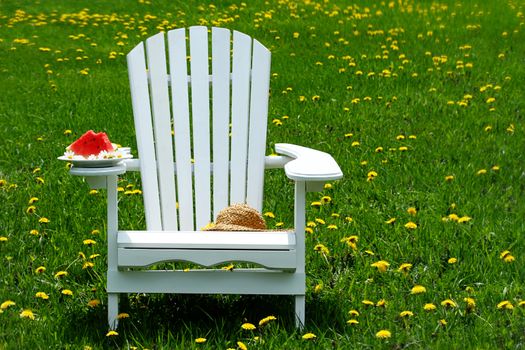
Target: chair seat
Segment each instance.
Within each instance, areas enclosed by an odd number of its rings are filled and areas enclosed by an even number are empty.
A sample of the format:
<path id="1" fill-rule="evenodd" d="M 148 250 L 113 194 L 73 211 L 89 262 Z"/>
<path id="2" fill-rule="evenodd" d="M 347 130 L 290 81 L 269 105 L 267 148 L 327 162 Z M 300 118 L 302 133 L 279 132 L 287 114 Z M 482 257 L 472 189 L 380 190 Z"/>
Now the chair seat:
<path id="1" fill-rule="evenodd" d="M 217 250 L 288 250 L 295 249 L 295 234 L 289 231 L 245 232 L 205 231 L 119 231 L 117 240 L 118 244 L 118 248 L 125 248 L 138 249 L 142 248 L 155 249 L 176 249 Z"/>
<path id="2" fill-rule="evenodd" d="M 209 267 L 228 262 L 245 262 L 257 264 L 269 269 L 290 270 L 295 270 L 297 261 L 295 233 L 283 231 L 252 232 L 193 231 L 118 231 L 118 267 L 143 267 L 162 262 L 175 261 L 185 261 Z"/>

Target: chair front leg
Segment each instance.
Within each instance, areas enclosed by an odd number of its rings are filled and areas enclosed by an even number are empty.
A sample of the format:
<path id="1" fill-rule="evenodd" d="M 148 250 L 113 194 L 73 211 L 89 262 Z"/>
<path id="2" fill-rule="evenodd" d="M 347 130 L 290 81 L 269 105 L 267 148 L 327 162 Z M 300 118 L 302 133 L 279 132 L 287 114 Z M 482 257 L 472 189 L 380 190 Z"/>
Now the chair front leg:
<path id="1" fill-rule="evenodd" d="M 305 220 L 306 188 L 306 183 L 303 181 L 296 181 L 295 184 L 294 213 L 294 222 L 296 241 L 296 252 L 297 260 L 295 273 L 299 274 L 303 276 L 303 284 L 306 289 L 305 272 Z M 302 330 L 305 322 L 305 294 L 295 295 L 295 321 L 296 327 Z"/>

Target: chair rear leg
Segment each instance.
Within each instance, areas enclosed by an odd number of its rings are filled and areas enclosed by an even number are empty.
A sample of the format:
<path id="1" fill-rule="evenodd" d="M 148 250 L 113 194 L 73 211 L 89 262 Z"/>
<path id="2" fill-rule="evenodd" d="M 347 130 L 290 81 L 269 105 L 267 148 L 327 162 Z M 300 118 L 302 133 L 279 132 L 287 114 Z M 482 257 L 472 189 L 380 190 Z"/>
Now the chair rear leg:
<path id="1" fill-rule="evenodd" d="M 305 295 L 296 295 L 295 298 L 295 321 L 296 327 L 300 330 L 302 330 L 304 326 L 305 322 Z"/>
<path id="2" fill-rule="evenodd" d="M 119 294 L 117 293 L 108 293 L 108 320 L 109 328 L 112 330 L 116 330 L 118 326 L 118 314 L 119 312 L 118 308 L 119 300 Z"/>

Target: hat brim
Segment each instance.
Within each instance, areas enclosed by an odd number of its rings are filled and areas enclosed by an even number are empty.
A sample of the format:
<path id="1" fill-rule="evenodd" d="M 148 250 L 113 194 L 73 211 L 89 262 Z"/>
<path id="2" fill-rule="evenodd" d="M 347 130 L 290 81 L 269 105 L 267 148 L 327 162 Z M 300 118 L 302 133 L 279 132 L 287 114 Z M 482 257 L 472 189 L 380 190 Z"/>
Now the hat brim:
<path id="1" fill-rule="evenodd" d="M 250 232 L 248 231 L 257 232 L 261 232 L 268 231 L 268 229 L 256 229 L 244 226 L 229 224 L 223 224 L 219 223 L 217 224 L 216 224 L 211 227 L 207 227 L 202 230 L 205 231 L 241 231 Z"/>

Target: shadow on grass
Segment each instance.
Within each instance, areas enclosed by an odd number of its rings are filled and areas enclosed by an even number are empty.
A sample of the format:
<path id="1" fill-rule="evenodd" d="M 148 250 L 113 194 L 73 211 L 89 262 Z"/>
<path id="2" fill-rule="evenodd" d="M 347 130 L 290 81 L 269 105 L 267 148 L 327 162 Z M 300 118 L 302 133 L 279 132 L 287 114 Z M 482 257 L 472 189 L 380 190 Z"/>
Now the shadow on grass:
<path id="1" fill-rule="evenodd" d="M 277 328 L 289 334 L 296 332 L 294 318 L 294 298 L 289 296 L 185 295 L 164 294 L 160 295 L 131 294 L 127 296 L 123 295 L 120 302 L 120 312 L 128 313 L 130 317 L 120 321 L 118 332 L 120 336 L 113 338 L 105 337 L 108 330 L 107 321 L 107 307 L 101 307 L 94 310 L 72 313 L 66 317 L 70 319 L 63 331 L 66 343 L 78 343 L 83 341 L 92 344 L 97 344 L 102 347 L 109 347 L 141 344 L 151 346 L 156 344 L 165 346 L 193 342 L 196 337 L 209 337 L 214 334 L 220 334 L 221 339 L 234 339 L 242 335 L 241 324 L 249 322 L 257 326 L 260 320 L 270 315 L 277 316 Z M 339 304 L 332 299 L 307 298 L 307 330 L 313 327 L 324 329 L 334 328 L 336 321 L 340 316 Z"/>

